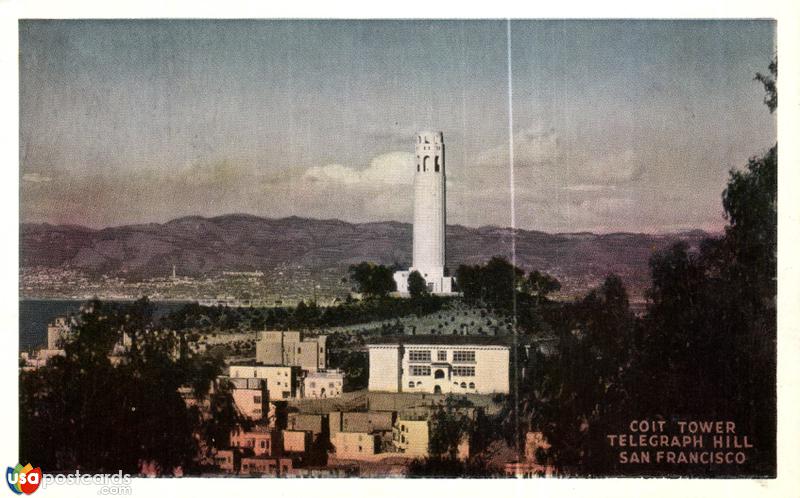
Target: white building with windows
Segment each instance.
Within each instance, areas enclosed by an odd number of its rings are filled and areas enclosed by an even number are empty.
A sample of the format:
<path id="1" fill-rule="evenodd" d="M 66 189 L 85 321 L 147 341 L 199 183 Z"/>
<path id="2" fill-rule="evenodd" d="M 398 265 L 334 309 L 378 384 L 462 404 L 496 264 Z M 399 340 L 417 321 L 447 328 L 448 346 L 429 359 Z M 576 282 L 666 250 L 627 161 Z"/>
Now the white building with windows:
<path id="1" fill-rule="evenodd" d="M 445 336 L 405 336 L 379 339 L 367 345 L 369 353 L 369 391 L 391 392 L 475 394 L 509 393 L 509 348 L 503 341 L 493 337 Z"/>
<path id="2" fill-rule="evenodd" d="M 344 372 L 337 370 L 330 370 L 326 371 L 308 371 L 303 381 L 303 397 L 319 399 L 340 397 L 342 393 L 344 377 Z"/>

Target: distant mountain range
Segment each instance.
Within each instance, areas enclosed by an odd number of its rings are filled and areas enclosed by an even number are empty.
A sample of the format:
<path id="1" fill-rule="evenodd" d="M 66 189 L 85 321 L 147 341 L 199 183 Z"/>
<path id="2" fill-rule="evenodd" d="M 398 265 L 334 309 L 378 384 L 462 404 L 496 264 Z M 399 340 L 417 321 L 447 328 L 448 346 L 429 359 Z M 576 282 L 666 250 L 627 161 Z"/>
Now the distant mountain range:
<path id="1" fill-rule="evenodd" d="M 249 215 L 236 214 L 209 218 L 195 216 L 179 218 L 162 224 L 154 223 L 95 229 L 72 225 L 20 224 L 20 265 L 24 268 L 38 267 L 79 270 L 91 275 L 123 275 L 129 278 L 147 278 L 169 275 L 174 264 L 181 275 L 198 276 L 230 271 L 255 271 L 285 266 L 309 268 L 313 270 L 340 269 L 362 261 L 408 266 L 411 260 L 412 228 L 410 224 L 395 222 L 349 223 L 338 220 L 323 220 L 294 217 L 270 219 Z M 626 233 L 598 234 L 586 233 L 554 234 L 525 230 L 516 230 L 516 263 L 527 270 L 543 270 L 560 278 L 566 293 L 577 293 L 597 284 L 607 274 L 616 273 L 624 279 L 634 297 L 641 296 L 649 284 L 648 261 L 652 254 L 678 240 L 684 240 L 694 247 L 710 234 L 699 230 L 663 235 Z M 511 229 L 489 226 L 477 228 L 452 225 L 447 227 L 447 262 L 452 271 L 461 263 L 478 264 L 498 255 L 511 259 Z"/>

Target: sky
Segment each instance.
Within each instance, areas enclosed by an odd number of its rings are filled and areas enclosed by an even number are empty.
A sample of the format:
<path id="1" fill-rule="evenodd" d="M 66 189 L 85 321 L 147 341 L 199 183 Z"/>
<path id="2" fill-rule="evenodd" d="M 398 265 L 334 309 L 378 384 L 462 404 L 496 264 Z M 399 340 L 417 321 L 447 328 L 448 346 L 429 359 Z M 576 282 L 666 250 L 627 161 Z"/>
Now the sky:
<path id="1" fill-rule="evenodd" d="M 717 232 L 725 225 L 720 197 L 731 169 L 745 167 L 748 158 L 762 153 L 776 141 L 776 122 L 763 103 L 763 88 L 752 76 L 764 71 L 775 52 L 775 24 L 769 21 L 510 21 L 510 48 L 506 20 L 467 21 L 59 20 L 20 21 L 20 221 L 100 227 L 134 223 L 164 222 L 181 216 L 247 213 L 271 218 L 298 216 L 359 222 L 412 219 L 413 140 L 416 130 L 442 130 L 446 149 L 448 223 L 473 226 L 513 224 L 520 228 L 553 232 L 668 232 L 696 228 Z"/>

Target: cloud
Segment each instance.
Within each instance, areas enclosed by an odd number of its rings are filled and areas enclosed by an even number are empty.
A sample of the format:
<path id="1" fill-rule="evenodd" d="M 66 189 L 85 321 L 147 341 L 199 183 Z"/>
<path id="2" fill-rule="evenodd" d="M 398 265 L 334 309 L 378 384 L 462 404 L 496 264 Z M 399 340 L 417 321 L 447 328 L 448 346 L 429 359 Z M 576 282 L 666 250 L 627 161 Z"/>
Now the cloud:
<path id="1" fill-rule="evenodd" d="M 361 176 L 360 172 L 348 167 L 338 164 L 330 164 L 323 166 L 315 166 L 308 169 L 304 174 L 304 178 L 313 182 L 327 182 L 340 183 L 348 185 L 356 184 L 361 181 Z"/>
<path id="2" fill-rule="evenodd" d="M 513 143 L 513 152 L 515 172 L 519 184 L 530 185 L 534 188 L 550 187 L 586 192 L 606 189 L 638 180 L 645 172 L 644 163 L 633 149 L 628 148 L 620 150 L 609 149 L 607 144 L 595 144 L 587 143 L 577 137 L 563 138 L 554 128 L 535 124 L 515 133 Z M 509 171 L 509 143 L 503 143 L 487 150 L 478 155 L 479 174 L 485 176 L 477 181 L 486 184 Z"/>
<path id="3" fill-rule="evenodd" d="M 518 168 L 531 168 L 555 162 L 559 157 L 559 139 L 554 128 L 547 128 L 537 125 L 533 125 L 515 134 L 513 142 L 514 166 Z M 486 167 L 509 166 L 509 143 L 504 143 L 481 153 L 478 157 L 477 164 Z"/>
<path id="4" fill-rule="evenodd" d="M 577 192 L 595 192 L 607 190 L 614 190 L 616 187 L 612 185 L 602 185 L 580 184 L 575 185 L 569 185 L 564 187 L 562 189 Z"/>
<path id="5" fill-rule="evenodd" d="M 311 167 L 304 173 L 303 177 L 306 181 L 323 183 L 327 182 L 345 185 L 371 187 L 385 185 L 409 185 L 413 183 L 414 157 L 412 153 L 396 151 L 380 155 L 373 158 L 368 167 L 363 170 L 359 170 L 339 164 L 333 164 Z"/>
<path id="6" fill-rule="evenodd" d="M 49 176 L 42 175 L 38 173 L 27 173 L 22 176 L 22 181 L 27 182 L 38 183 L 49 182 L 53 179 Z"/>
<path id="7" fill-rule="evenodd" d="M 610 185 L 624 183 L 636 180 L 640 178 L 644 171 L 643 163 L 637 157 L 633 150 L 627 149 L 612 155 L 598 156 L 583 161 L 582 178 L 596 185 Z"/>

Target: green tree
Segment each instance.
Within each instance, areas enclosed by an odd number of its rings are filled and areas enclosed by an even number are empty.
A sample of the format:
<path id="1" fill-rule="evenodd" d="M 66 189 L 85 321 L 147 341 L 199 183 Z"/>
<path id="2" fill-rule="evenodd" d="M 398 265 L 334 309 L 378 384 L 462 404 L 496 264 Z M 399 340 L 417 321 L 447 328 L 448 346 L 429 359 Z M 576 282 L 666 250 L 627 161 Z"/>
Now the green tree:
<path id="1" fill-rule="evenodd" d="M 370 297 L 384 298 L 390 293 L 396 290 L 396 285 L 393 278 L 393 273 L 391 269 L 382 265 L 377 265 L 367 262 L 363 262 L 357 265 L 353 265 L 349 267 L 350 280 L 354 282 L 358 291 Z"/>
<path id="2" fill-rule="evenodd" d="M 415 270 L 409 274 L 408 281 L 408 287 L 409 293 L 412 299 L 418 299 L 425 296 L 429 294 L 427 284 L 425 280 L 419 272 Z"/>
<path id="3" fill-rule="evenodd" d="M 699 249 L 693 249 L 685 244 L 677 244 L 651 258 L 652 287 L 649 292 L 651 302 L 643 327 L 640 351 L 629 371 L 631 389 L 637 389 L 635 399 L 637 411 L 648 417 L 678 416 L 735 421 L 738 433 L 749 434 L 758 443 L 747 463 L 733 471 L 716 468 L 709 471 L 768 476 L 775 474 L 776 354 L 777 179 L 777 144 L 760 157 L 750 159 L 745 169 L 732 171 L 721 201 L 728 221 L 723 238 L 705 240 Z M 778 102 L 773 78 L 756 75 L 768 91 L 765 101 L 772 113 Z M 770 65 L 771 75 L 777 76 L 777 60 Z"/>
<path id="4" fill-rule="evenodd" d="M 777 108 L 778 103 L 777 96 L 777 87 L 778 65 L 777 56 L 775 56 L 768 66 L 769 74 L 756 73 L 754 80 L 761 82 L 763 85 L 766 93 L 764 98 L 764 102 L 772 114 Z"/>
<path id="5" fill-rule="evenodd" d="M 138 473 L 141 462 L 154 462 L 161 473 L 168 474 L 179 467 L 188 472 L 194 467 L 200 448 L 195 436 L 201 428 L 199 418 L 188 409 L 178 390 L 180 386 L 193 384 L 201 397 L 208 389 L 211 380 L 220 373 L 221 361 L 177 359 L 177 337 L 173 332 L 162 330 L 153 323 L 146 299 L 130 305 L 112 305 L 95 300 L 85 305 L 65 345 L 65 356 L 53 359 L 46 367 L 20 374 L 20 458 L 54 471 L 80 469 L 87 472 L 117 472 Z M 118 349 L 123 333 L 137 341 L 112 363 L 109 354 Z"/>
<path id="6" fill-rule="evenodd" d="M 561 289 L 561 284 L 557 279 L 545 273 L 541 273 L 538 271 L 532 271 L 529 274 L 525 283 L 525 290 L 537 300 L 544 300 L 548 295 Z"/>
<path id="7" fill-rule="evenodd" d="M 606 475 L 613 473 L 614 463 L 606 449 L 605 436 L 626 414 L 628 396 L 624 383 L 623 373 L 630 360 L 630 345 L 634 342 L 635 320 L 630 310 L 627 294 L 621 281 L 616 275 L 609 275 L 599 288 L 595 289 L 579 302 L 564 305 L 564 311 L 553 323 L 558 341 L 555 355 L 546 356 L 534 351 L 528 359 L 524 375 L 520 383 L 520 399 L 515 403 L 514 395 L 510 396 L 504 417 L 505 432 L 517 449 L 524 446 L 523 436 L 526 431 L 542 431 L 552 446 L 547 457 L 562 467 L 579 470 L 581 475 Z"/>

